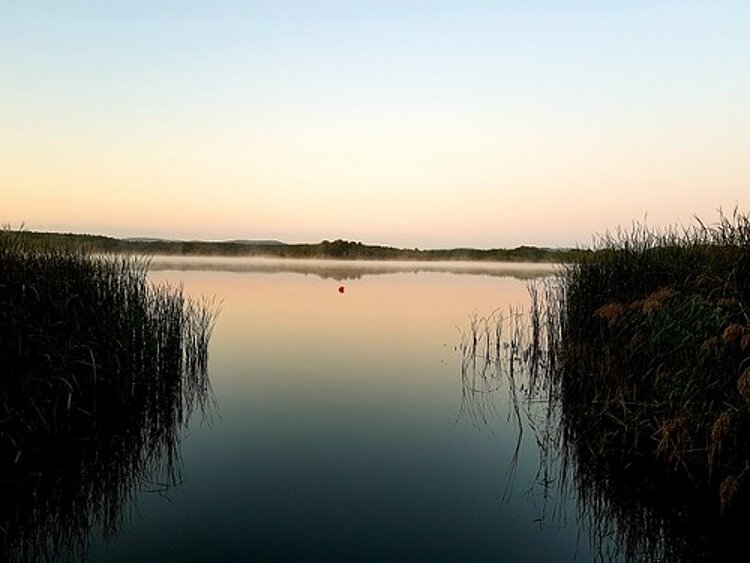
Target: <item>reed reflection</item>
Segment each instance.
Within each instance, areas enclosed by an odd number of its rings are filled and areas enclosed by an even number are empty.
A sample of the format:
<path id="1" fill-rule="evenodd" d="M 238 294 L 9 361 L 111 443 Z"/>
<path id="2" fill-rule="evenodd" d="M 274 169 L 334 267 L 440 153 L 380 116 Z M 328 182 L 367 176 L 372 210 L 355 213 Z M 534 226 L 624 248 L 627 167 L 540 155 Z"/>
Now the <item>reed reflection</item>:
<path id="1" fill-rule="evenodd" d="M 147 284 L 145 264 L 128 258 L 92 257 L 80 251 L 29 250 L 7 237 L 0 237 L 0 346 L 4 354 L 0 382 L 0 560 L 21 562 L 65 560 L 83 558 L 92 533 L 115 534 L 125 518 L 124 508 L 142 488 L 161 491 L 180 482 L 180 434 L 194 410 L 206 413 L 212 402 L 207 370 L 207 352 L 214 314 L 211 304 L 189 301 L 178 288 Z"/>
<path id="2" fill-rule="evenodd" d="M 737 560 L 743 552 L 746 532 L 750 527 L 750 493 L 739 486 L 716 494 L 710 465 L 706 476 L 688 462 L 665 463 L 663 457 L 649 454 L 660 436 L 643 435 L 634 443 L 631 428 L 623 429 L 621 420 L 633 399 L 603 402 L 586 391 L 587 364 L 580 362 L 580 353 L 570 349 L 559 308 L 565 303 L 555 279 L 530 285 L 531 309 L 525 312 L 517 310 L 471 318 L 462 338 L 461 393 L 461 413 L 478 425 L 489 425 L 499 416 L 514 420 L 519 432 L 507 487 L 512 486 L 524 432 L 530 431 L 539 450 L 539 467 L 532 486 L 545 500 L 544 512 L 551 525 L 566 503 L 575 502 L 580 523 L 586 531 L 596 561 L 668 562 Z M 692 454 L 705 455 L 712 453 L 702 449 Z M 501 408 L 501 400 L 507 400 L 507 408 Z"/>

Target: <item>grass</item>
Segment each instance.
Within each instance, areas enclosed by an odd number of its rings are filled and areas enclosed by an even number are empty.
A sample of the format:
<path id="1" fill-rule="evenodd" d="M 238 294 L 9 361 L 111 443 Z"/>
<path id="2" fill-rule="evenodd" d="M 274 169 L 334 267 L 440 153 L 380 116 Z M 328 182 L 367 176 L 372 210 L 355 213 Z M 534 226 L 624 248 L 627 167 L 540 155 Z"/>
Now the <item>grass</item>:
<path id="1" fill-rule="evenodd" d="M 16 233 L 0 232 L 0 482 L 3 502 L 0 506 L 0 559 L 11 561 L 50 561 L 66 550 L 80 553 L 85 547 L 90 529 L 96 524 L 107 533 L 115 533 L 123 505 L 148 479 L 160 479 L 166 485 L 179 479 L 178 437 L 192 412 L 205 409 L 211 400 L 207 369 L 207 350 L 214 315 L 209 304 L 190 301 L 177 287 L 151 285 L 147 280 L 147 262 L 133 257 L 96 256 L 82 249 L 29 246 Z"/>
<path id="2" fill-rule="evenodd" d="M 522 363 L 529 377 L 523 388 L 526 398 L 546 399 L 542 417 L 532 424 L 542 451 L 543 482 L 573 489 L 580 501 L 581 515 L 591 528 L 601 560 L 621 556 L 630 561 L 719 560 L 741 545 L 750 522 L 750 287 L 750 217 L 737 211 L 708 226 L 698 221 L 693 228 L 658 231 L 638 225 L 602 236 L 592 252 L 581 253 L 575 262 L 562 266 L 557 278 L 543 286 L 532 286 L 532 303 L 527 332 L 517 330 L 495 349 L 505 351 L 492 357 L 509 374 Z M 488 377 L 472 366 L 472 376 Z"/>

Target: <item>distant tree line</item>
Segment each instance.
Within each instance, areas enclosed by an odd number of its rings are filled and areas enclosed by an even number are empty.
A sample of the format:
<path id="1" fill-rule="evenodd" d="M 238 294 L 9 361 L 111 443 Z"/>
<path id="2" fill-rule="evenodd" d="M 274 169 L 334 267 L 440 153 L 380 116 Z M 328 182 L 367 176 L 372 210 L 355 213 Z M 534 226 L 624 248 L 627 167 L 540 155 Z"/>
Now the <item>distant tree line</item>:
<path id="1" fill-rule="evenodd" d="M 24 239 L 29 247 L 83 247 L 94 252 L 112 252 L 146 254 L 238 256 L 292 258 L 313 258 L 363 260 L 457 260 L 535 262 L 572 262 L 585 251 L 577 249 L 552 249 L 525 245 L 510 249 L 497 248 L 493 249 L 458 248 L 448 249 L 407 249 L 378 245 L 371 245 L 339 239 L 332 241 L 324 240 L 319 243 L 305 244 L 287 244 L 275 242 L 261 242 L 229 241 L 225 242 L 154 240 L 130 240 L 97 235 L 19 231 L 15 233 Z"/>

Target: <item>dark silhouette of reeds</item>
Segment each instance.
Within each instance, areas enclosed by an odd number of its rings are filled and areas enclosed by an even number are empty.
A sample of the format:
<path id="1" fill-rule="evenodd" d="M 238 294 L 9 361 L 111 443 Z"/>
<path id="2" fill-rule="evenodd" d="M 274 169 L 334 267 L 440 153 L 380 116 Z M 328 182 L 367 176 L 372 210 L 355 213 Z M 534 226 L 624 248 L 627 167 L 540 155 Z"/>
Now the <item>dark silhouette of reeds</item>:
<path id="1" fill-rule="evenodd" d="M 179 481 L 179 436 L 193 410 L 204 411 L 212 399 L 207 372 L 207 350 L 214 312 L 208 303 L 196 303 L 186 298 L 179 287 L 153 286 L 146 280 L 147 262 L 133 257 L 95 256 L 82 249 L 28 247 L 15 233 L 0 232 L 0 496 L 0 561 L 50 561 L 63 556 L 73 558 L 83 555 L 92 529 L 99 527 L 106 536 L 117 531 L 125 503 L 143 486 L 166 487 Z"/>
<path id="2" fill-rule="evenodd" d="M 528 331 L 517 331 L 497 348 L 516 347 L 528 380 L 509 379 L 522 394 L 519 405 L 528 413 L 541 450 L 542 461 L 539 480 L 545 487 L 554 482 L 559 492 L 576 492 L 581 516 L 592 532 L 595 552 L 602 561 L 618 557 L 631 561 L 707 561 L 732 559 L 733 550 L 743 551 L 743 531 L 750 528 L 750 250 L 750 216 L 735 211 L 732 215 L 721 214 L 716 224 L 658 231 L 639 225 L 601 237 L 593 251 L 580 254 L 576 262 L 563 266 L 555 279 L 543 286 L 533 285 Z M 542 412 L 529 408 L 530 401 L 544 405 Z"/>

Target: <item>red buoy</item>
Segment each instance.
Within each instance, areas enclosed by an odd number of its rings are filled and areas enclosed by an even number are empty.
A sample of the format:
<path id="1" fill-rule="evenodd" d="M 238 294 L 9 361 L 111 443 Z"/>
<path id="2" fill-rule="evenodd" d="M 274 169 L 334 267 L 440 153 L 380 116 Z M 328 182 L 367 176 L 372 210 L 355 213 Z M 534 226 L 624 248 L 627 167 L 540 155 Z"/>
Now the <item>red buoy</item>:
<path id="1" fill-rule="evenodd" d="M 345 286 L 342 285 L 338 287 L 338 292 L 343 294 L 345 290 Z"/>

